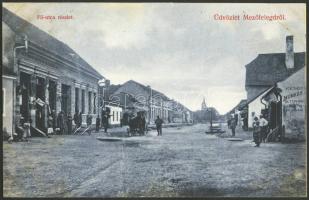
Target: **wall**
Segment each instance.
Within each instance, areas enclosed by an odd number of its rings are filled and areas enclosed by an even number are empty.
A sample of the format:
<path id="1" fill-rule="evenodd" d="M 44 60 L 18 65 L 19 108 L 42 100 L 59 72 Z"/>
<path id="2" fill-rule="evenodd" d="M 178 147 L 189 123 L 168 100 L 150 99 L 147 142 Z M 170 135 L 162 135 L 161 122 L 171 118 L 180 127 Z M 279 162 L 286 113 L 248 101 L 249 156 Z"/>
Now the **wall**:
<path id="1" fill-rule="evenodd" d="M 281 92 L 282 98 L 282 125 L 285 126 L 285 138 L 293 138 L 304 139 L 305 135 L 305 109 L 306 111 L 305 104 L 306 93 L 305 86 L 305 68 L 303 68 L 285 80 L 278 83 L 278 87 L 283 91 Z"/>
<path id="2" fill-rule="evenodd" d="M 14 130 L 13 127 L 13 102 L 14 96 L 13 91 L 13 79 L 9 78 L 4 78 L 6 77 L 2 76 L 2 80 L 3 100 L 3 105 L 2 103 L 3 109 L 3 129 L 5 128 L 9 134 L 12 134 Z"/>
<path id="3" fill-rule="evenodd" d="M 15 38 L 16 36 L 14 32 L 3 22 L 2 23 L 2 67 L 4 68 L 3 71 L 16 72 L 16 67 L 14 67 L 13 50 L 15 43 Z"/>
<path id="4" fill-rule="evenodd" d="M 261 103 L 261 99 L 271 88 L 264 92 L 251 102 L 248 105 L 248 128 L 252 128 L 252 126 L 254 119 L 255 116 L 259 117 L 261 113 L 261 110 L 265 108 L 265 106 Z"/>
<path id="5" fill-rule="evenodd" d="M 109 124 L 114 125 L 120 125 L 120 120 L 122 117 L 122 109 L 123 108 L 119 107 L 109 105 L 105 107 L 109 107 L 111 112 L 110 113 L 111 117 L 109 119 Z M 114 113 L 114 118 L 113 116 Z M 118 114 L 118 118 L 117 116 Z"/>

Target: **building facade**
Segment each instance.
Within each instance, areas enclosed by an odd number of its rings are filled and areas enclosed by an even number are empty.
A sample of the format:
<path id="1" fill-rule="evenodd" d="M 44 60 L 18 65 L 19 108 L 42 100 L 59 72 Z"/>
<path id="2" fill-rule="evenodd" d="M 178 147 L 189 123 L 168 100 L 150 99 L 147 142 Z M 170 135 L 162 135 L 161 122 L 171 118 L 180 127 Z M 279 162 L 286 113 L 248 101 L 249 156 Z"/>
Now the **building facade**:
<path id="1" fill-rule="evenodd" d="M 109 101 L 118 103 L 123 109 L 123 113 L 128 112 L 136 113 L 139 112 L 143 112 L 147 122 L 153 124 L 158 115 L 166 123 L 170 123 L 175 122 L 182 123 L 189 119 L 192 119 L 190 111 L 182 105 L 173 100 L 169 99 L 166 95 L 153 89 L 149 86 L 147 86 L 132 80 L 130 80 L 121 85 L 111 85 L 111 90 L 109 93 Z"/>
<path id="2" fill-rule="evenodd" d="M 3 8 L 2 26 L 7 28 L 3 32 L 5 39 L 11 46 L 4 51 L 11 56 L 7 56 L 7 68 L 16 74 L 16 78 L 11 85 L 6 77 L 2 77 L 5 83 L 3 89 L 5 97 L 13 95 L 13 103 L 6 100 L 4 106 L 14 104 L 13 121 L 18 124 L 21 119 L 31 123 L 32 128 L 45 133 L 48 125 L 48 118 L 54 111 L 57 115 L 62 110 L 66 116 L 72 115 L 76 112 L 82 112 L 83 124 L 86 124 L 86 114 L 92 114 L 94 118 L 98 112 L 98 80 L 104 78 L 75 52 L 65 44 L 31 24 L 7 10 Z M 5 118 L 12 118 L 10 116 Z"/>
<path id="3" fill-rule="evenodd" d="M 246 75 L 245 86 L 247 94 L 247 100 L 250 101 L 258 96 L 262 92 L 271 87 L 276 83 L 283 80 L 288 77 L 295 72 L 305 66 L 305 52 L 300 52 L 294 53 L 293 48 L 293 36 L 286 36 L 286 53 L 279 53 L 259 54 L 255 59 L 245 66 L 246 68 Z"/>

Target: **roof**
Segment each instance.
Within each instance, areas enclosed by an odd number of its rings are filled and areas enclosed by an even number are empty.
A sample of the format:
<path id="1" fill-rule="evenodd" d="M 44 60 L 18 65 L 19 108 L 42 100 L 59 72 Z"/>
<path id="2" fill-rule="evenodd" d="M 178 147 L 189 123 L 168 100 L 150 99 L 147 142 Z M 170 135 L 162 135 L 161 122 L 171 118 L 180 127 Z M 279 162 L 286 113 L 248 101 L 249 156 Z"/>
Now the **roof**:
<path id="1" fill-rule="evenodd" d="M 245 106 L 248 105 L 259 97 L 264 94 L 266 94 L 271 91 L 274 87 L 277 87 L 274 85 L 264 90 L 257 95 L 257 96 L 246 103 Z"/>
<path id="2" fill-rule="evenodd" d="M 27 35 L 29 41 L 34 44 L 49 51 L 58 56 L 68 60 L 78 65 L 84 69 L 92 74 L 103 78 L 103 76 L 92 67 L 84 60 L 72 49 L 67 45 L 45 32 L 23 19 L 3 7 L 2 10 L 2 21 L 8 25 L 16 34 L 22 37 L 25 35 Z M 75 56 L 74 60 L 72 55 L 76 55 Z"/>
<path id="3" fill-rule="evenodd" d="M 252 85 L 257 86 L 270 86 L 284 79 L 297 71 L 305 66 L 305 52 L 300 52 L 298 53 L 294 53 L 294 69 L 287 69 L 285 62 L 285 53 L 259 54 L 253 61 L 246 65 L 246 83 L 245 81 L 246 86 Z"/>
<path id="4" fill-rule="evenodd" d="M 240 101 L 235 107 L 230 110 L 227 114 L 229 114 L 235 110 L 235 109 L 239 109 L 238 110 L 243 108 L 243 107 L 247 105 L 247 99 L 244 99 L 240 100 Z"/>
<path id="5" fill-rule="evenodd" d="M 150 92 L 152 92 L 152 96 L 154 97 L 158 97 L 159 96 L 164 100 L 169 100 L 169 98 L 165 95 L 163 93 L 159 92 L 158 91 L 153 89 L 151 90 L 150 91 L 149 87 L 142 84 L 133 80 L 130 80 L 126 82 L 121 85 L 117 85 L 117 86 L 114 85 L 111 92 L 109 93 L 112 94 L 120 92 L 118 91 L 119 89 L 133 84 L 139 86 L 143 91 L 143 92 L 147 94 L 147 96 L 150 96 Z"/>
<path id="6" fill-rule="evenodd" d="M 179 106 L 177 107 L 183 110 L 186 110 L 191 111 L 183 105 L 176 101 L 172 100 L 164 94 L 158 91 L 151 88 L 151 91 L 149 87 L 142 84 L 133 80 L 129 80 L 121 85 L 111 85 L 112 87 L 108 90 L 110 90 L 109 93 L 111 95 L 116 95 L 123 92 L 123 90 L 124 90 L 134 96 L 135 94 L 136 96 L 143 95 L 148 97 L 150 96 L 150 92 L 152 93 L 152 97 L 157 98 L 155 97 L 159 97 L 161 98 L 165 101 L 172 101 Z M 142 90 L 140 91 L 135 88 L 133 88 L 137 86 Z M 130 87 L 130 85 L 133 85 L 133 87 Z M 134 91 L 133 93 L 131 92 L 133 89 Z M 143 92 L 140 95 L 139 92 Z M 134 99 L 137 101 L 138 101 L 135 97 Z M 130 91 L 127 90 L 132 90 Z"/>

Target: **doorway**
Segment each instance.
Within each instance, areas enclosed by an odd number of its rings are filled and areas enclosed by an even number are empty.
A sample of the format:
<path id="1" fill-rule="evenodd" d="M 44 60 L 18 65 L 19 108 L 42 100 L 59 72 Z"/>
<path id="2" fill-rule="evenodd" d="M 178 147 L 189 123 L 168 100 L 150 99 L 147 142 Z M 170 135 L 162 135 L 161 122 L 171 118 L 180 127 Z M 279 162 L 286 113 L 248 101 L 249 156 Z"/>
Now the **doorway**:
<path id="1" fill-rule="evenodd" d="M 20 86 L 21 102 L 20 111 L 21 115 L 24 119 L 25 122 L 29 122 L 31 117 L 30 116 L 30 103 L 31 85 L 31 75 L 23 72 L 20 72 Z"/>
<path id="2" fill-rule="evenodd" d="M 61 91 L 61 95 L 62 93 L 61 98 L 61 110 L 66 114 L 70 113 L 71 111 L 70 106 L 71 108 L 71 87 L 67 85 L 63 84 L 62 83 Z"/>
<path id="3" fill-rule="evenodd" d="M 36 118 L 35 116 L 36 122 L 36 128 L 40 129 L 41 131 L 45 131 L 46 127 L 45 126 L 45 109 L 44 104 L 42 104 L 36 103 L 35 108 L 36 106 Z M 40 77 L 37 77 L 36 92 L 36 99 L 39 101 L 45 102 L 45 79 Z"/>

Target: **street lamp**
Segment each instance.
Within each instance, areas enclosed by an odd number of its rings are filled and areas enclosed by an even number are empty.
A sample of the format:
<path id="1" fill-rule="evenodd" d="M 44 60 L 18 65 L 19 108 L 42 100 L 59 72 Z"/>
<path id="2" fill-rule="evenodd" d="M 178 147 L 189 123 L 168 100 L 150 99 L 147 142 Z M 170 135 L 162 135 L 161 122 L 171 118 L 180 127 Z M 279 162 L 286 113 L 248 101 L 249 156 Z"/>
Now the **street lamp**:
<path id="1" fill-rule="evenodd" d="M 152 89 L 149 85 L 147 86 L 150 90 L 150 94 L 148 103 L 149 107 L 149 112 L 148 110 L 149 115 L 148 113 L 149 119 L 148 120 L 148 124 L 150 124 L 150 122 L 152 114 L 151 103 L 152 105 Z"/>
<path id="2" fill-rule="evenodd" d="M 99 110 L 98 115 L 99 117 L 100 109 L 100 105 L 101 105 L 103 109 L 105 105 L 104 106 L 105 102 L 104 99 L 105 95 L 104 93 L 104 89 L 106 85 L 106 80 L 107 79 L 103 78 L 102 79 L 98 81 L 99 89 L 99 93 L 102 93 L 100 94 L 101 98 L 98 98 L 102 100 L 102 103 L 100 100 L 100 104 L 98 101 L 98 106 Z"/>

